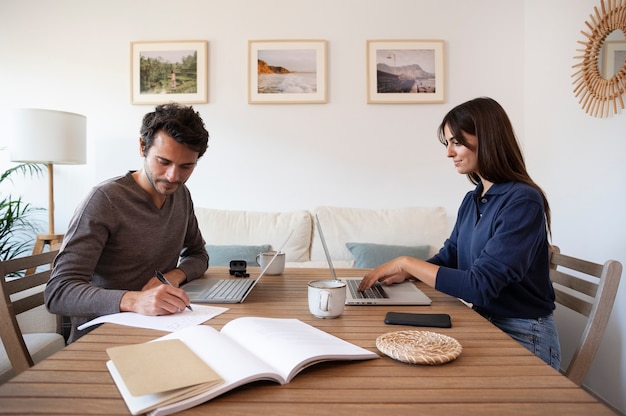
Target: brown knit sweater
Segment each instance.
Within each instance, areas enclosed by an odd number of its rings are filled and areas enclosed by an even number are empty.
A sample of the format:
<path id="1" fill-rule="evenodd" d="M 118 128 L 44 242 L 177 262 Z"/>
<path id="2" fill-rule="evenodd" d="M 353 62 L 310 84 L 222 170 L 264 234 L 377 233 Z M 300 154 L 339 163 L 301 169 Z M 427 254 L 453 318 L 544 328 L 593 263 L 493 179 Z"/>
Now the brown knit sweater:
<path id="1" fill-rule="evenodd" d="M 201 276 L 208 268 L 208 256 L 202 236 L 197 223 L 189 190 L 183 185 L 173 194 L 169 196 L 161 209 L 156 207 L 147 193 L 137 185 L 129 172 L 124 176 L 108 180 L 95 187 L 73 214 L 59 254 L 56 258 L 51 278 L 45 290 L 46 304 L 50 312 L 71 317 L 72 327 L 69 342 L 74 341 L 89 330 L 78 331 L 76 327 L 98 316 L 120 312 L 120 302 L 125 291 L 140 290 L 154 274 L 155 270 L 169 271 L 177 267 L 183 271 L 189 281 Z"/>

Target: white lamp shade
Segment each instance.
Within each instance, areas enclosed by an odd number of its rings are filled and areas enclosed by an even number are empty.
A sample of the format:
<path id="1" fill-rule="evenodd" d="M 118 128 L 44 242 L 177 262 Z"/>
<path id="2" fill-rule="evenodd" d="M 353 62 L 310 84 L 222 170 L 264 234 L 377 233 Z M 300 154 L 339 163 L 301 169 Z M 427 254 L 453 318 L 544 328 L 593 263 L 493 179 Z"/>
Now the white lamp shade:
<path id="1" fill-rule="evenodd" d="M 11 135 L 9 148 L 11 161 L 21 162 L 63 164 L 86 164 L 86 117 L 82 115 L 68 112 L 39 109 L 18 109 L 15 115 L 15 134 Z"/>

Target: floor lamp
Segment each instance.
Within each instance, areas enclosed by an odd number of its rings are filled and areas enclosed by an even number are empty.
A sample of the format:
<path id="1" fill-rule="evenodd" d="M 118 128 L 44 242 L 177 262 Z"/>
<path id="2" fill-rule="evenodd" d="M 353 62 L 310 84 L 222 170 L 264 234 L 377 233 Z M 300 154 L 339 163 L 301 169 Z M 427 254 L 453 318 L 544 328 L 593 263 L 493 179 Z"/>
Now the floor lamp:
<path id="1" fill-rule="evenodd" d="M 47 164 L 48 178 L 48 221 L 49 225 L 48 234 L 38 234 L 33 253 L 42 252 L 45 244 L 53 245 L 62 241 L 63 234 L 56 234 L 54 227 L 54 185 L 53 164 L 86 164 L 86 117 L 80 114 L 58 111 L 39 109 L 20 109 L 16 111 L 15 124 L 15 134 L 12 138 L 10 146 L 11 161 L 16 162 Z"/>

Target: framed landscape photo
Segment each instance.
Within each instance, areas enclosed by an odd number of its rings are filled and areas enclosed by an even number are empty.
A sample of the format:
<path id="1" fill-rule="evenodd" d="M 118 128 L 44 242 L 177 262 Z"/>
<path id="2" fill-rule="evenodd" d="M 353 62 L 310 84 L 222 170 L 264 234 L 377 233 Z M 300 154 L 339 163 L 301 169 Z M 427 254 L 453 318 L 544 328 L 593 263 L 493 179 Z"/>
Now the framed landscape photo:
<path id="1" fill-rule="evenodd" d="M 612 78 L 616 74 L 626 65 L 626 41 L 605 41 L 603 48 L 604 59 L 603 66 L 603 78 L 608 79 Z"/>
<path id="2" fill-rule="evenodd" d="M 367 40 L 367 103 L 445 103 L 444 84 L 444 40 Z"/>
<path id="3" fill-rule="evenodd" d="M 250 40 L 248 46 L 249 72 L 249 86 L 248 103 L 253 104 L 271 103 L 275 104 L 296 103 L 326 103 L 327 99 L 326 60 L 327 41 L 323 40 Z"/>
<path id="4" fill-rule="evenodd" d="M 131 42 L 131 104 L 160 104 L 170 102 L 189 104 L 208 103 L 208 41 L 148 41 L 146 42 Z"/>

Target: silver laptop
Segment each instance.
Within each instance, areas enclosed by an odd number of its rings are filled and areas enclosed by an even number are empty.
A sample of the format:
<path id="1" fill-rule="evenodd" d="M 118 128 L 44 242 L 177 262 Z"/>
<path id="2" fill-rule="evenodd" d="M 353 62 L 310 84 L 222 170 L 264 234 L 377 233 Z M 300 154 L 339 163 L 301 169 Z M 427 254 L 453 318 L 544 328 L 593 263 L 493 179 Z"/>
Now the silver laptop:
<path id="1" fill-rule="evenodd" d="M 196 279 L 182 286 L 189 297 L 191 303 L 242 303 L 260 280 L 289 240 L 294 231 L 292 230 L 287 238 L 271 259 L 261 271 L 259 275 L 256 279 L 240 278 L 218 279 Z"/>
<path id="2" fill-rule="evenodd" d="M 347 285 L 345 305 L 429 305 L 432 303 L 431 299 L 420 290 L 411 281 L 406 281 L 402 283 L 390 285 L 385 285 L 377 282 L 368 290 L 361 292 L 357 290 L 362 278 L 358 278 L 343 277 L 337 278 L 336 274 L 319 219 L 316 214 L 316 223 L 324 251 L 330 270 L 333 279 L 344 281 Z"/>

